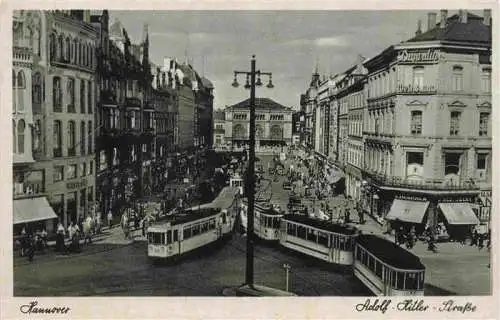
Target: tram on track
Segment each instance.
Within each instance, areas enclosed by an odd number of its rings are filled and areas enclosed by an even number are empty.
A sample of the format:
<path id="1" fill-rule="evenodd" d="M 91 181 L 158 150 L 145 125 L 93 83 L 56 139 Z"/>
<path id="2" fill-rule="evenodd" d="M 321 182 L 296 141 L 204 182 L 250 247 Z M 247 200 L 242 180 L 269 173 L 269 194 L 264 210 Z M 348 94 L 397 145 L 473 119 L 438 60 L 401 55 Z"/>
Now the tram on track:
<path id="1" fill-rule="evenodd" d="M 153 260 L 170 260 L 206 246 L 210 245 L 229 237 L 233 229 L 236 218 L 237 200 L 238 188 L 225 187 L 216 199 L 210 203 L 204 204 L 187 209 L 175 214 L 166 217 L 150 226 L 147 231 L 148 241 L 148 257 Z"/>
<path id="2" fill-rule="evenodd" d="M 302 215 L 290 214 L 281 217 L 280 238 L 280 245 L 292 250 L 336 265 L 350 266 L 354 263 L 353 256 L 355 243 L 358 232 L 356 228 L 349 226 L 345 226 L 315 219 Z"/>
<path id="3" fill-rule="evenodd" d="M 279 229 L 280 231 L 280 219 L 283 217 L 284 213 L 279 211 L 275 209 L 272 205 L 263 203 L 255 203 L 254 228 L 254 234 L 260 239 L 268 241 L 278 241 L 280 236 Z M 244 199 L 241 204 L 241 226 L 246 233 L 247 223 L 247 218 L 248 204 Z"/>
<path id="4" fill-rule="evenodd" d="M 425 267 L 417 256 L 403 248 L 388 240 L 374 235 L 359 235 L 356 241 L 354 255 L 355 259 L 353 271 L 355 276 L 368 288 L 377 296 L 424 296 Z"/>

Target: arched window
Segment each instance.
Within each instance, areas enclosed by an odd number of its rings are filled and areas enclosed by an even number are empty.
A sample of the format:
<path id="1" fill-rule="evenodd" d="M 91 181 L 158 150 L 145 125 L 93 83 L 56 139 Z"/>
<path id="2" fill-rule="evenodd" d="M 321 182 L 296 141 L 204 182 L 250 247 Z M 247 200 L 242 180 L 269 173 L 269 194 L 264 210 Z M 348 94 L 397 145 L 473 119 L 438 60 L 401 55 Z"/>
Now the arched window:
<path id="1" fill-rule="evenodd" d="M 72 64 L 77 64 L 78 48 L 78 43 L 76 37 L 72 42 L 72 53 L 71 60 Z"/>
<path id="2" fill-rule="evenodd" d="M 86 67 L 87 65 L 87 55 L 88 57 L 87 50 L 87 45 L 85 44 L 83 44 L 82 57 L 82 65 Z"/>
<path id="3" fill-rule="evenodd" d="M 463 67 L 461 66 L 455 65 L 457 66 L 453 66 L 452 77 L 452 91 L 456 92 L 458 91 L 462 91 L 463 89 Z"/>
<path id="4" fill-rule="evenodd" d="M 13 144 L 12 146 L 14 154 L 15 153 L 17 153 L 16 148 L 17 144 L 16 146 L 17 135 L 16 124 L 15 120 L 12 120 L 13 128 L 12 127 Z"/>
<path id="5" fill-rule="evenodd" d="M 32 134 L 33 140 L 32 142 L 33 146 L 33 150 L 36 152 L 41 150 L 41 131 L 42 133 L 41 125 L 41 121 L 36 119 L 34 129 Z"/>
<path id="6" fill-rule="evenodd" d="M 92 92 L 93 86 L 92 88 L 92 83 L 89 79 L 87 86 L 87 98 L 88 110 L 88 114 L 92 114 L 93 110 L 92 96 Z"/>
<path id="7" fill-rule="evenodd" d="M 76 135 L 75 128 L 75 122 L 71 120 L 71 121 L 68 122 L 68 156 L 75 156 Z"/>
<path id="8" fill-rule="evenodd" d="M 85 155 L 86 149 L 85 141 L 86 136 L 85 123 L 84 121 L 81 122 L 80 133 L 81 138 L 80 147 L 80 151 L 81 155 Z"/>
<path id="9" fill-rule="evenodd" d="M 17 76 L 17 102 L 18 110 L 20 111 L 24 111 L 24 96 L 26 83 L 25 78 L 23 71 L 19 71 L 18 75 Z"/>
<path id="10" fill-rule="evenodd" d="M 66 62 L 70 62 L 71 44 L 69 36 L 68 38 L 67 36 L 65 40 L 64 53 L 64 59 Z"/>
<path id="11" fill-rule="evenodd" d="M 41 75 L 38 71 L 33 75 L 32 94 L 32 103 L 35 104 L 41 104 L 42 100 L 42 80 Z"/>
<path id="12" fill-rule="evenodd" d="M 67 91 L 69 99 L 68 108 L 68 112 L 74 113 L 75 111 L 75 79 L 71 78 L 68 78 L 67 85 Z"/>
<path id="13" fill-rule="evenodd" d="M 50 36 L 49 44 L 50 48 L 50 60 L 54 60 L 56 58 L 57 54 L 57 43 L 56 36 L 53 32 Z"/>
<path id="14" fill-rule="evenodd" d="M 85 80 L 81 79 L 80 79 L 80 110 L 82 114 L 84 114 L 86 110 L 85 99 Z"/>
<path id="15" fill-rule="evenodd" d="M 62 112 L 62 98 L 61 79 L 58 77 L 54 77 L 53 80 L 53 111 L 56 112 Z"/>
<path id="16" fill-rule="evenodd" d="M 21 119 L 18 124 L 17 129 L 17 144 L 18 150 L 16 151 L 20 154 L 23 154 L 25 149 L 24 147 L 25 139 L 25 124 L 24 120 Z"/>
<path id="17" fill-rule="evenodd" d="M 53 147 L 53 151 L 54 157 L 61 157 L 62 155 L 62 124 L 60 120 L 54 120 L 53 129 L 53 140 L 54 142 Z"/>
<path id="18" fill-rule="evenodd" d="M 88 124 L 88 154 L 92 154 L 93 152 L 93 147 L 92 143 L 93 139 L 92 137 L 93 133 L 92 121 L 89 121 Z"/>
<path id="19" fill-rule="evenodd" d="M 83 46 L 81 42 L 79 40 L 78 45 L 78 59 L 77 63 L 78 65 L 82 65 L 83 55 Z"/>
<path id="20" fill-rule="evenodd" d="M 63 49 L 64 47 L 63 35 L 59 35 L 58 39 L 57 50 L 57 56 L 58 60 L 62 60 L 64 53 Z"/>

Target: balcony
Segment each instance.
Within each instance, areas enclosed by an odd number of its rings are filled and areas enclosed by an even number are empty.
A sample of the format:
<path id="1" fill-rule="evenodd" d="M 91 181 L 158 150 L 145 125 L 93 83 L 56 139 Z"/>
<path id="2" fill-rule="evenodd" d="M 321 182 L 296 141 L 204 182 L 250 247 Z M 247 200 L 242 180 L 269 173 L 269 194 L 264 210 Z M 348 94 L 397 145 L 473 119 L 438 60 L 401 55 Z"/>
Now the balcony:
<path id="1" fill-rule="evenodd" d="M 411 180 L 401 177 L 390 176 L 369 172 L 367 172 L 368 176 L 371 178 L 372 182 L 382 187 L 386 187 L 417 190 L 438 191 L 479 191 L 480 188 L 474 179 L 462 179 L 456 182 L 447 181 L 443 179 L 433 179 Z"/>
<path id="2" fill-rule="evenodd" d="M 33 57 L 32 52 L 29 48 L 27 43 L 18 43 L 16 44 L 18 45 L 14 44 L 13 49 L 13 63 L 21 63 L 32 64 Z"/>
<path id="3" fill-rule="evenodd" d="M 135 98 L 126 98 L 125 101 L 125 107 L 127 108 L 136 109 L 140 109 L 141 107 L 141 100 L 137 98 L 133 97 Z"/>

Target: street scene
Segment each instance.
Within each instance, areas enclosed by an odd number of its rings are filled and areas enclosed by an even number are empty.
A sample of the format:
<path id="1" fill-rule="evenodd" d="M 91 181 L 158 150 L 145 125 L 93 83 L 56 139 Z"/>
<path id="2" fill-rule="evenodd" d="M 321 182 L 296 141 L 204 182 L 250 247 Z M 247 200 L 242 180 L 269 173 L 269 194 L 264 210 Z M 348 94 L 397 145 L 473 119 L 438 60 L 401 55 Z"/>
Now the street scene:
<path id="1" fill-rule="evenodd" d="M 284 12 L 201 12 L 77 10 L 15 11 L 13 18 L 13 268 L 14 296 L 479 296 L 492 294 L 492 231 L 491 10 L 442 10 L 436 11 Z M 376 41 L 353 41 L 363 33 L 350 22 L 364 23 Z M 344 31 L 333 32 L 332 20 Z M 257 28 L 264 21 L 273 28 Z"/>

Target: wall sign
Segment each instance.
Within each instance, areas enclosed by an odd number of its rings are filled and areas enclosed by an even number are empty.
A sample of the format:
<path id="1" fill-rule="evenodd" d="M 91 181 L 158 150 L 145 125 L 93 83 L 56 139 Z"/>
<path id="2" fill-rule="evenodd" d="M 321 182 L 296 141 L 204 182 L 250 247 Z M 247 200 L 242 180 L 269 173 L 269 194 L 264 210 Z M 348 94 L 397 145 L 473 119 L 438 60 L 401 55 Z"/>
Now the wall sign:
<path id="1" fill-rule="evenodd" d="M 425 85 L 421 86 L 417 85 L 405 85 L 401 84 L 399 85 L 398 86 L 398 92 L 401 93 L 421 93 L 434 92 L 436 91 L 436 87 L 432 85 Z"/>
<path id="2" fill-rule="evenodd" d="M 397 58 L 398 62 L 411 63 L 433 63 L 439 61 L 439 50 L 434 50 L 429 49 L 425 51 L 412 51 L 404 50 L 399 52 Z"/>
<path id="3" fill-rule="evenodd" d="M 66 184 L 66 188 L 69 189 L 79 189 L 83 187 L 87 186 L 87 181 L 86 179 L 82 179 L 82 180 L 74 182 L 69 182 Z"/>

